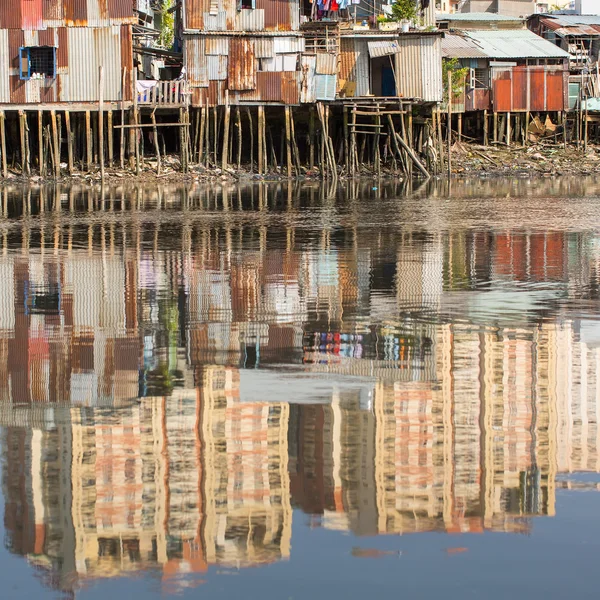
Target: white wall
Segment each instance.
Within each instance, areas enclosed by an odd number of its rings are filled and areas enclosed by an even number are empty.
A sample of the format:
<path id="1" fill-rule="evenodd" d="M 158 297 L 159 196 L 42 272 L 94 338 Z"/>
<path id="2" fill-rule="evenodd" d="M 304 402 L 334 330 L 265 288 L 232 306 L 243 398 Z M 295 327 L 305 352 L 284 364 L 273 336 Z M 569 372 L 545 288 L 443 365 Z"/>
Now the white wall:
<path id="1" fill-rule="evenodd" d="M 575 8 L 577 13 L 583 15 L 600 15 L 600 0 L 575 0 Z"/>

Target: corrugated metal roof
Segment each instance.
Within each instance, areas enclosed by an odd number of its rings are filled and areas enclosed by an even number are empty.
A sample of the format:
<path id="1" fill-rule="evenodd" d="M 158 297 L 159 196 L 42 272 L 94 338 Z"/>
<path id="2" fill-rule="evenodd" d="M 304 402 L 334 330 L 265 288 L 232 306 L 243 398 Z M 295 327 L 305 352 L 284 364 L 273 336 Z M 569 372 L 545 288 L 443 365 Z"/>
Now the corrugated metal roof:
<path id="1" fill-rule="evenodd" d="M 502 30 L 468 31 L 463 34 L 474 40 L 489 58 L 509 58 L 513 59 L 524 58 L 568 58 L 569 54 L 554 44 L 540 37 L 525 28 L 524 30 Z"/>
<path id="2" fill-rule="evenodd" d="M 554 20 L 562 27 L 566 26 L 589 25 L 600 25 L 600 15 L 545 15 L 539 20 Z"/>
<path id="3" fill-rule="evenodd" d="M 493 13 L 479 12 L 470 12 L 466 13 L 454 13 L 450 14 L 446 13 L 441 13 L 436 15 L 436 22 L 447 21 L 467 22 L 472 21 L 495 22 L 513 22 L 517 21 L 522 22 L 526 19 L 518 17 L 507 16 Z"/>
<path id="4" fill-rule="evenodd" d="M 447 34 L 442 40 L 442 56 L 445 58 L 471 58 L 488 57 L 473 39 L 472 40 L 460 34 Z"/>
<path id="5" fill-rule="evenodd" d="M 600 17 L 590 17 L 589 22 L 581 22 L 565 21 L 566 17 L 561 17 L 545 16 L 540 18 L 540 23 L 562 37 L 570 35 L 579 36 L 587 36 L 600 37 Z M 579 19 L 588 20 L 584 17 L 579 17 Z"/>
<path id="6" fill-rule="evenodd" d="M 370 57 L 374 58 L 392 55 L 400 52 L 401 50 L 399 43 L 395 40 L 387 40 L 383 41 L 368 41 L 368 49 Z"/>

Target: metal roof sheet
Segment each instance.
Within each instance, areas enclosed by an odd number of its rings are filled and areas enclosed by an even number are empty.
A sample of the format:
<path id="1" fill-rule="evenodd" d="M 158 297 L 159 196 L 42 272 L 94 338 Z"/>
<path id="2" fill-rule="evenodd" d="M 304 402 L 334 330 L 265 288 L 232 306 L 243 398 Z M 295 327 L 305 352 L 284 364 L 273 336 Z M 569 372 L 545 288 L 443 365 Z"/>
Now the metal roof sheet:
<path id="1" fill-rule="evenodd" d="M 523 22 L 525 19 L 518 17 L 507 16 L 493 13 L 479 12 L 471 12 L 467 13 L 454 13 L 450 14 L 446 13 L 441 13 L 436 15 L 436 22 L 445 21 L 467 21 L 502 22 Z"/>
<path id="2" fill-rule="evenodd" d="M 560 26 L 595 25 L 600 25 L 600 15 L 545 15 L 540 18 L 543 20 L 555 20 Z"/>
<path id="3" fill-rule="evenodd" d="M 475 41 L 458 34 L 447 34 L 442 40 L 442 56 L 445 58 L 484 58 L 488 55 L 479 47 Z"/>
<path id="4" fill-rule="evenodd" d="M 538 36 L 529 30 L 525 30 L 465 31 L 464 35 L 475 41 L 488 58 L 507 58 L 511 59 L 526 58 L 569 58 L 569 54 L 554 44 Z"/>
<path id="5" fill-rule="evenodd" d="M 382 41 L 368 41 L 368 49 L 370 57 L 373 58 L 387 56 L 395 54 L 401 52 L 401 49 L 398 40 L 386 40 Z"/>
<path id="6" fill-rule="evenodd" d="M 571 21 L 563 21 L 564 17 L 556 18 L 552 16 L 545 16 L 540 18 L 540 23 L 562 37 L 570 35 L 579 36 L 589 36 L 600 37 L 600 17 L 592 17 L 589 22 L 576 23 Z M 591 22 L 592 18 L 596 20 L 596 22 Z"/>

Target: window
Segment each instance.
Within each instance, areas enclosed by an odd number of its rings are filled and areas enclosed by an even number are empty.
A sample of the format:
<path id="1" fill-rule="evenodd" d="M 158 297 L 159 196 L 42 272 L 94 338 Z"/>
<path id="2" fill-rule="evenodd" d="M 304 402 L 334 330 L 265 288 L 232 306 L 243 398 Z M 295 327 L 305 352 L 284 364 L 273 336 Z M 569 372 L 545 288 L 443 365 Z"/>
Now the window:
<path id="1" fill-rule="evenodd" d="M 489 88 L 489 73 L 488 69 L 482 68 L 476 68 L 470 70 L 470 80 L 469 85 L 471 89 L 485 89 Z"/>
<path id="2" fill-rule="evenodd" d="M 256 5 L 255 0 L 238 0 L 238 10 L 247 9 L 255 9 Z"/>
<path id="3" fill-rule="evenodd" d="M 24 80 L 35 78 L 54 78 L 56 75 L 56 50 L 54 47 L 43 46 L 39 47 L 24 47 L 20 48 L 20 78 Z"/>

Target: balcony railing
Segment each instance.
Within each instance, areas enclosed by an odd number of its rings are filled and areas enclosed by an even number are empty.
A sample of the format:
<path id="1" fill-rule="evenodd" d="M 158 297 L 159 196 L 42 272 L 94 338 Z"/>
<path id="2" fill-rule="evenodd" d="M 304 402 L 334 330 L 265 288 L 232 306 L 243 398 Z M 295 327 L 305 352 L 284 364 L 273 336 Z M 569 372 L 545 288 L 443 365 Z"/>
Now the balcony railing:
<path id="1" fill-rule="evenodd" d="M 137 101 L 140 105 L 163 106 L 181 106 L 187 104 L 189 97 L 189 92 L 186 80 L 174 80 L 170 81 L 137 81 Z"/>

